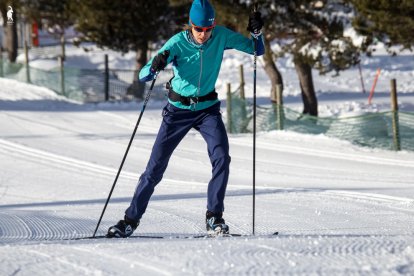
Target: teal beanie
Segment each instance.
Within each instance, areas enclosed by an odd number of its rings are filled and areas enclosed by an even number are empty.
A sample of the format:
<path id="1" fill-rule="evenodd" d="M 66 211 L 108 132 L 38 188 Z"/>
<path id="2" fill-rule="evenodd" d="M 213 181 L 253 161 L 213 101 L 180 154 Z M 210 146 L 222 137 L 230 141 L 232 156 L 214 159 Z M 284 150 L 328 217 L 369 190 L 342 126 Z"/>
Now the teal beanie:
<path id="1" fill-rule="evenodd" d="M 190 24 L 191 26 L 191 22 L 195 25 L 201 27 L 209 27 L 213 25 L 215 21 L 215 13 L 213 8 L 209 2 L 208 0 L 194 0 L 191 7 L 190 12 Z"/>

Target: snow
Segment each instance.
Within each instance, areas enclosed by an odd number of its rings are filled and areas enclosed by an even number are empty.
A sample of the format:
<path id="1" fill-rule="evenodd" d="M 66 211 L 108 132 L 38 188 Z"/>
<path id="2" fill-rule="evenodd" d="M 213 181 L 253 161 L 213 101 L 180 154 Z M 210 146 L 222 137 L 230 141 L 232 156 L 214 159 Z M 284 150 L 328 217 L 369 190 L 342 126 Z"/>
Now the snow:
<path id="1" fill-rule="evenodd" d="M 205 233 L 204 217 L 206 202 L 206 190 L 211 171 L 204 141 L 197 132 L 191 131 L 175 151 L 163 180 L 159 185 L 135 235 L 165 236 L 165 239 L 144 238 L 84 240 L 64 240 L 69 238 L 92 236 L 142 106 L 142 102 L 86 104 L 69 101 L 47 89 L 0 78 L 0 275 L 104 275 L 127 274 L 174 275 L 237 274 L 325 275 L 414 275 L 414 153 L 406 151 L 396 152 L 355 146 L 348 142 L 319 135 L 308 135 L 285 131 L 257 133 L 256 208 L 255 236 L 252 236 L 252 138 L 250 134 L 230 135 L 231 172 L 226 199 L 225 218 L 232 232 L 247 235 L 242 237 L 207 239 L 177 239 L 176 236 Z M 412 54 L 406 54 L 391 58 L 380 49 L 372 58 L 365 58 L 362 63 L 366 89 L 371 85 L 378 66 L 382 68 L 372 106 L 367 103 L 368 95 L 362 93 L 357 67 L 342 74 L 338 77 L 314 75 L 321 116 L 344 116 L 389 110 L 389 78 L 398 78 L 400 110 L 414 112 Z M 165 102 L 150 100 L 126 162 L 98 231 L 99 236 L 120 219 L 131 198 L 140 174 L 144 169 L 161 120 L 161 109 Z M 222 92 L 227 82 L 237 82 L 239 64 L 245 64 L 246 88 L 247 96 L 251 98 L 251 57 L 231 51 L 226 56 L 217 86 Z M 292 61 L 287 57 L 277 62 L 285 80 L 285 102 L 287 106 L 299 110 L 303 108 Z M 100 67 L 103 51 L 82 52 L 68 47 L 68 63 Z M 258 95 L 260 104 L 268 103 L 269 82 L 259 65 L 258 76 Z M 133 56 L 112 56 L 112 64 L 133 65 Z M 49 61 L 39 58 L 35 61 L 39 66 Z M 277 236 L 270 236 L 276 231 L 281 233 Z"/>

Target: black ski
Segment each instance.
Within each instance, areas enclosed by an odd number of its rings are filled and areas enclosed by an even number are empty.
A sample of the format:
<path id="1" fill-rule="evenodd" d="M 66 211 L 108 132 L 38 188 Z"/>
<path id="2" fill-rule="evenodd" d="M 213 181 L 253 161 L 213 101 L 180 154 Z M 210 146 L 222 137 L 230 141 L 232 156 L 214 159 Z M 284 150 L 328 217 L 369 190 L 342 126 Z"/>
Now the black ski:
<path id="1" fill-rule="evenodd" d="M 161 236 L 143 235 L 137 235 L 131 236 L 127 238 L 110 237 L 106 235 L 94 235 L 96 236 L 80 237 L 71 238 L 61 239 L 64 240 L 69 240 L 67 241 L 74 240 L 85 240 L 104 239 L 129 239 L 133 238 L 150 239 L 161 239 L 165 238 L 165 236 Z"/>
<path id="2" fill-rule="evenodd" d="M 234 238 L 241 237 L 254 237 L 253 235 L 247 234 L 230 233 L 228 234 L 213 235 L 209 234 L 179 235 L 133 235 L 127 238 L 109 237 L 105 235 L 98 235 L 87 237 L 82 237 L 62 239 L 63 240 L 83 240 L 106 239 L 192 239 L 215 238 L 229 238 L 236 237 Z M 259 235 L 254 236 L 264 237 L 262 236 L 268 237 L 277 236 L 280 232 L 274 232 L 273 234 Z"/>
<path id="3" fill-rule="evenodd" d="M 260 235 L 242 234 L 229 233 L 227 234 L 220 234 L 216 235 L 212 234 L 206 234 L 198 235 L 186 236 L 183 238 L 218 238 L 225 237 L 223 238 L 234 237 L 252 237 L 256 236 L 261 237 L 269 237 L 276 236 L 280 233 L 279 232 L 275 232 L 271 234 Z"/>
<path id="4" fill-rule="evenodd" d="M 195 235 L 183 236 L 182 238 L 188 239 L 192 239 L 192 238 L 196 239 L 203 238 L 221 238 L 238 237 L 245 236 L 247 235 L 237 234 L 232 234 L 228 233 L 226 234 L 217 234 L 219 235 L 211 234 L 205 234 Z"/>

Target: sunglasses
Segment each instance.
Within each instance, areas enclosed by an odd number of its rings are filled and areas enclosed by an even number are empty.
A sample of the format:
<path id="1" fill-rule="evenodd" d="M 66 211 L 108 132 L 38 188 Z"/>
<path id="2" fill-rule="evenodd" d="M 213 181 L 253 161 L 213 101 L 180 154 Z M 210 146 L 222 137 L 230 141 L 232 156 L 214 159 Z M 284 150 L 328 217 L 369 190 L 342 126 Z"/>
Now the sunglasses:
<path id="1" fill-rule="evenodd" d="M 213 30 L 215 26 L 215 21 L 212 26 L 206 27 L 201 27 L 194 25 L 190 20 L 192 27 L 193 27 L 195 31 L 200 33 L 203 32 L 207 32 L 207 33 L 212 31 Z"/>

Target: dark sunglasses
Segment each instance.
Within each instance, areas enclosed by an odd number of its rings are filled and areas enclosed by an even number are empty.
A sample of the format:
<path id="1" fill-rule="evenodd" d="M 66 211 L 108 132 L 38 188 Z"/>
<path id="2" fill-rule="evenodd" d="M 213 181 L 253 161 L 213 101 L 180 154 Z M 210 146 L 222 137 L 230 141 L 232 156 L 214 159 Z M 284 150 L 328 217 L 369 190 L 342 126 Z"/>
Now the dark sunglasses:
<path id="1" fill-rule="evenodd" d="M 206 27 L 200 27 L 195 25 L 190 21 L 192 26 L 196 32 L 210 32 L 214 29 L 215 25 L 215 21 L 214 24 L 212 26 Z"/>

